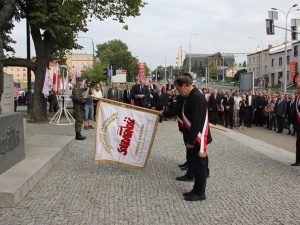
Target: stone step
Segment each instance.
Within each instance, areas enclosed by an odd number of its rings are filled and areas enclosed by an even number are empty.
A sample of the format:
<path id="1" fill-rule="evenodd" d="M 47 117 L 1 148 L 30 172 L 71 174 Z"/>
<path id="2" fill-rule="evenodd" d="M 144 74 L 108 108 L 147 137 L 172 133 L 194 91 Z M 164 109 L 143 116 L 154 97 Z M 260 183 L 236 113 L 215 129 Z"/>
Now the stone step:
<path id="1" fill-rule="evenodd" d="M 63 156 L 71 147 L 76 142 L 73 136 L 44 135 L 35 135 L 31 136 L 27 135 L 25 141 L 25 159 L 18 163 L 8 170 L 0 175 L 0 207 L 15 207 L 27 194 L 48 172 Z"/>

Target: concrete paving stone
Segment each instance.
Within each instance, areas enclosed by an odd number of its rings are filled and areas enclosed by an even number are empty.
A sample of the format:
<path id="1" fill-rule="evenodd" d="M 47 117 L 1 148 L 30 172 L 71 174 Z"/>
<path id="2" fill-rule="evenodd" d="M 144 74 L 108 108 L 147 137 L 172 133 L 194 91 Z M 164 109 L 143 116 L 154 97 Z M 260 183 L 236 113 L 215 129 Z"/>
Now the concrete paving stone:
<path id="1" fill-rule="evenodd" d="M 227 133 L 212 130 L 213 142 L 208 149 L 211 176 L 207 183 L 207 200 L 202 202 L 184 202 L 182 193 L 191 189 L 194 184 L 175 181 L 176 176 L 180 176 L 186 173 L 178 168 L 178 164 L 183 163 L 185 159 L 185 151 L 182 141 L 182 136 L 177 130 L 176 122 L 168 121 L 158 125 L 158 130 L 147 167 L 142 171 L 127 169 L 118 166 L 101 164 L 96 166 L 92 164 L 94 148 L 94 135 L 92 131 L 82 131 L 83 135 L 87 135 L 86 141 L 78 141 L 65 155 L 15 208 L 6 208 L 0 209 L 0 224 L 44 224 L 300 224 L 299 205 L 299 169 L 290 167 L 284 161 L 276 160 L 258 150 L 263 146 L 257 140 L 249 138 L 251 145 L 245 142 L 241 144 L 242 134 L 234 130 Z M 46 124 L 27 124 L 28 135 L 43 133 L 44 134 L 74 135 L 74 126 L 58 126 Z M 277 155 L 277 147 L 269 145 L 270 151 L 275 150 Z"/>

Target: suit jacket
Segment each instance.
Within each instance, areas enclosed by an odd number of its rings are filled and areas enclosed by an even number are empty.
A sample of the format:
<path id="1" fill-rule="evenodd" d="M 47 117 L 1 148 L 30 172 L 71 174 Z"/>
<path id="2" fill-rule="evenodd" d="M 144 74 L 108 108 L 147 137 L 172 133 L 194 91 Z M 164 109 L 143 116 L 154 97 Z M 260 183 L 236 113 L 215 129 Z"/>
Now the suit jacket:
<path id="1" fill-rule="evenodd" d="M 227 101 L 227 97 L 224 97 L 223 103 L 224 109 L 224 111 L 228 111 L 233 112 L 234 102 L 234 101 L 233 97 L 230 97 Z M 226 109 L 226 105 L 227 106 L 231 107 L 228 109 Z"/>
<path id="2" fill-rule="evenodd" d="M 129 89 L 129 96 L 128 93 L 128 89 L 127 89 L 123 91 L 123 102 L 129 104 L 131 103 L 132 97 L 133 96 L 132 91 L 133 90 Z"/>
<path id="3" fill-rule="evenodd" d="M 113 90 L 113 88 L 110 88 L 108 89 L 107 98 L 115 101 L 122 101 L 122 93 L 120 89 L 114 89 L 114 93 Z"/>
<path id="4" fill-rule="evenodd" d="M 281 116 L 284 114 L 286 114 L 286 110 L 287 104 L 286 100 L 283 99 L 281 102 L 280 99 L 277 99 L 276 104 L 275 102 L 274 112 L 276 115 Z"/>
<path id="5" fill-rule="evenodd" d="M 102 92 L 103 97 L 106 98 L 107 98 L 108 94 L 108 90 L 107 87 L 101 87 L 100 89 Z"/>
<path id="6" fill-rule="evenodd" d="M 156 110 L 161 110 L 168 105 L 167 98 L 167 94 L 163 92 L 161 92 L 160 96 L 159 94 L 158 92 L 157 92 L 153 94 L 153 108 L 154 106 Z"/>
<path id="7" fill-rule="evenodd" d="M 286 113 L 289 117 L 291 117 L 293 113 L 293 111 L 296 110 L 292 107 L 294 107 L 294 103 L 293 105 L 292 100 L 291 100 L 287 102 Z"/>
<path id="8" fill-rule="evenodd" d="M 299 122 L 296 110 L 296 106 L 300 112 L 300 105 L 298 104 L 299 96 L 297 96 L 293 103 L 292 110 L 292 114 L 291 112 L 292 118 L 292 124 L 294 125 L 294 129 L 297 130 L 298 133 L 300 129 L 300 122 Z"/>
<path id="9" fill-rule="evenodd" d="M 255 105 L 256 109 L 262 108 L 261 109 L 265 106 L 265 97 L 263 96 L 257 96 L 255 99 Z"/>
<path id="10" fill-rule="evenodd" d="M 182 114 L 183 112 L 185 122 L 185 126 L 183 128 L 183 135 L 185 143 L 188 143 L 195 146 L 201 146 L 200 152 L 204 148 L 212 141 L 207 119 L 208 119 L 207 111 L 207 107 L 206 100 L 203 94 L 201 94 L 199 88 L 193 88 L 187 97 L 184 104 Z M 204 137 L 197 140 L 197 137 L 200 132 Z"/>
<path id="11" fill-rule="evenodd" d="M 169 84 L 166 84 L 166 89 L 168 92 L 169 88 Z M 175 85 L 171 84 L 171 90 L 174 89 L 174 86 Z"/>
<path id="12" fill-rule="evenodd" d="M 148 103 L 148 99 L 149 91 L 148 87 L 145 85 L 144 84 L 142 88 L 141 89 L 141 85 L 134 85 L 133 92 L 134 101 L 135 105 L 143 107 L 147 107 Z M 136 95 L 143 95 L 145 96 L 141 98 Z"/>
<path id="13" fill-rule="evenodd" d="M 212 93 L 209 98 L 209 110 L 212 110 L 213 111 L 218 109 L 218 105 L 219 99 L 218 101 L 218 97 L 216 94 L 216 99 Z"/>
<path id="14" fill-rule="evenodd" d="M 248 107 L 253 107 L 251 108 L 255 109 L 255 95 L 252 95 L 251 100 L 251 102 L 249 102 L 249 95 L 246 95 L 246 103 Z"/>

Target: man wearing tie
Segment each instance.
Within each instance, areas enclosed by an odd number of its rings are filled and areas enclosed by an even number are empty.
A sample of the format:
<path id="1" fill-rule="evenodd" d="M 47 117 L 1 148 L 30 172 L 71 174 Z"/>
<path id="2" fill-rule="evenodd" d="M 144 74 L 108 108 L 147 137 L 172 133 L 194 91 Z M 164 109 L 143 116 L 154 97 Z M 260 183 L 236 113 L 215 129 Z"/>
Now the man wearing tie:
<path id="1" fill-rule="evenodd" d="M 230 125 L 230 129 L 233 129 L 233 114 L 234 100 L 232 96 L 232 93 L 230 92 L 228 92 L 227 97 L 224 98 L 223 103 L 225 114 L 225 126 L 227 129 L 228 125 Z"/>
<path id="2" fill-rule="evenodd" d="M 287 103 L 285 99 L 284 100 L 284 95 L 282 92 L 280 95 L 280 98 L 276 101 L 274 109 L 274 116 L 276 117 L 278 129 L 277 133 L 282 133 L 283 131 L 284 119 L 286 112 Z"/>
<path id="3" fill-rule="evenodd" d="M 140 84 L 136 86 L 135 87 L 133 91 L 134 101 L 135 105 L 142 107 L 148 107 L 148 102 L 147 97 L 149 93 L 149 90 L 147 86 L 145 86 L 145 81 L 142 79 L 140 79 Z"/>
<path id="4" fill-rule="evenodd" d="M 169 103 L 165 100 L 167 99 L 166 95 L 167 95 L 166 93 L 162 92 L 162 88 L 161 85 L 158 84 L 156 87 L 157 92 L 153 94 L 153 105 L 152 109 L 154 109 L 158 111 L 163 111 L 168 104 Z M 161 115 L 160 118 L 159 122 L 162 123 L 162 121 L 163 117 Z"/>
<path id="5" fill-rule="evenodd" d="M 124 90 L 123 98 L 123 102 L 129 104 L 131 103 L 132 95 L 132 91 L 130 85 L 131 84 L 127 84 L 126 86 L 126 90 Z"/>
<path id="6" fill-rule="evenodd" d="M 292 132 L 296 131 L 297 135 L 296 146 L 296 162 L 290 165 L 293 166 L 300 166 L 300 101 L 299 95 L 300 97 L 300 84 L 298 84 L 296 90 L 296 95 L 297 95 L 296 99 L 293 103 L 292 120 L 292 122 L 290 126 L 290 131 Z"/>

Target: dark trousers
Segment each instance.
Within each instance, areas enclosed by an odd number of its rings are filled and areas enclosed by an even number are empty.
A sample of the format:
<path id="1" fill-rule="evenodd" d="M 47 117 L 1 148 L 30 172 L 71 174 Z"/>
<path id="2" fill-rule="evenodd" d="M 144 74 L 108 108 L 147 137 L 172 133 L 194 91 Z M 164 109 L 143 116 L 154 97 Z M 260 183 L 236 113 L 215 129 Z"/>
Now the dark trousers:
<path id="1" fill-rule="evenodd" d="M 248 107 L 248 113 L 249 113 L 247 126 L 250 127 L 252 126 L 253 118 L 253 110 L 252 106 L 248 106 L 247 109 Z"/>
<path id="2" fill-rule="evenodd" d="M 256 111 L 256 119 L 255 117 L 256 121 L 255 121 L 257 126 L 263 126 L 263 110 L 262 112 L 263 109 L 262 108 L 258 108 Z"/>
<path id="3" fill-rule="evenodd" d="M 278 132 L 283 132 L 284 118 L 283 119 L 282 115 L 276 115 L 277 122 Z"/>
<path id="4" fill-rule="evenodd" d="M 197 154 L 199 151 L 199 146 L 197 146 L 195 147 L 187 150 L 190 151 L 191 156 L 190 160 L 191 159 L 189 167 L 192 167 L 194 171 L 195 176 L 195 180 L 193 189 L 192 191 L 197 194 L 200 195 L 201 195 L 205 194 L 206 184 L 208 164 L 208 158 L 206 157 L 203 158 L 198 156 Z"/>
<path id="5" fill-rule="evenodd" d="M 230 127 L 233 127 L 233 111 L 227 110 L 225 110 L 225 127 L 229 127 L 227 126 L 230 125 Z"/>
<path id="6" fill-rule="evenodd" d="M 195 169 L 192 164 L 193 153 L 194 152 L 189 149 L 186 149 L 186 158 L 188 166 L 188 170 L 187 171 L 186 176 L 191 177 L 195 177 Z M 208 156 L 206 157 L 207 161 L 207 176 L 209 176 L 209 171 L 208 162 L 209 164 Z M 199 152 L 199 147 L 198 150 Z"/>
<path id="7" fill-rule="evenodd" d="M 268 114 L 266 117 L 265 115 L 265 119 L 267 127 L 268 129 L 270 126 L 270 121 L 269 123 L 270 118 Z"/>
<path id="8" fill-rule="evenodd" d="M 247 121 L 248 123 L 247 118 L 247 110 L 245 109 L 241 109 L 239 112 L 240 122 L 239 120 L 239 124 L 241 127 L 243 123 L 243 126 L 247 126 Z"/>
<path id="9" fill-rule="evenodd" d="M 216 125 L 217 122 L 218 112 L 215 108 L 215 110 L 211 110 L 210 112 L 210 116 L 209 120 L 210 118 L 210 123 L 211 123 L 215 125 Z"/>
<path id="10" fill-rule="evenodd" d="M 297 130 L 296 133 L 297 133 L 296 148 L 296 163 L 300 163 L 300 130 Z"/>
<path id="11" fill-rule="evenodd" d="M 16 112 L 18 103 L 18 101 L 14 101 L 14 112 Z"/>

